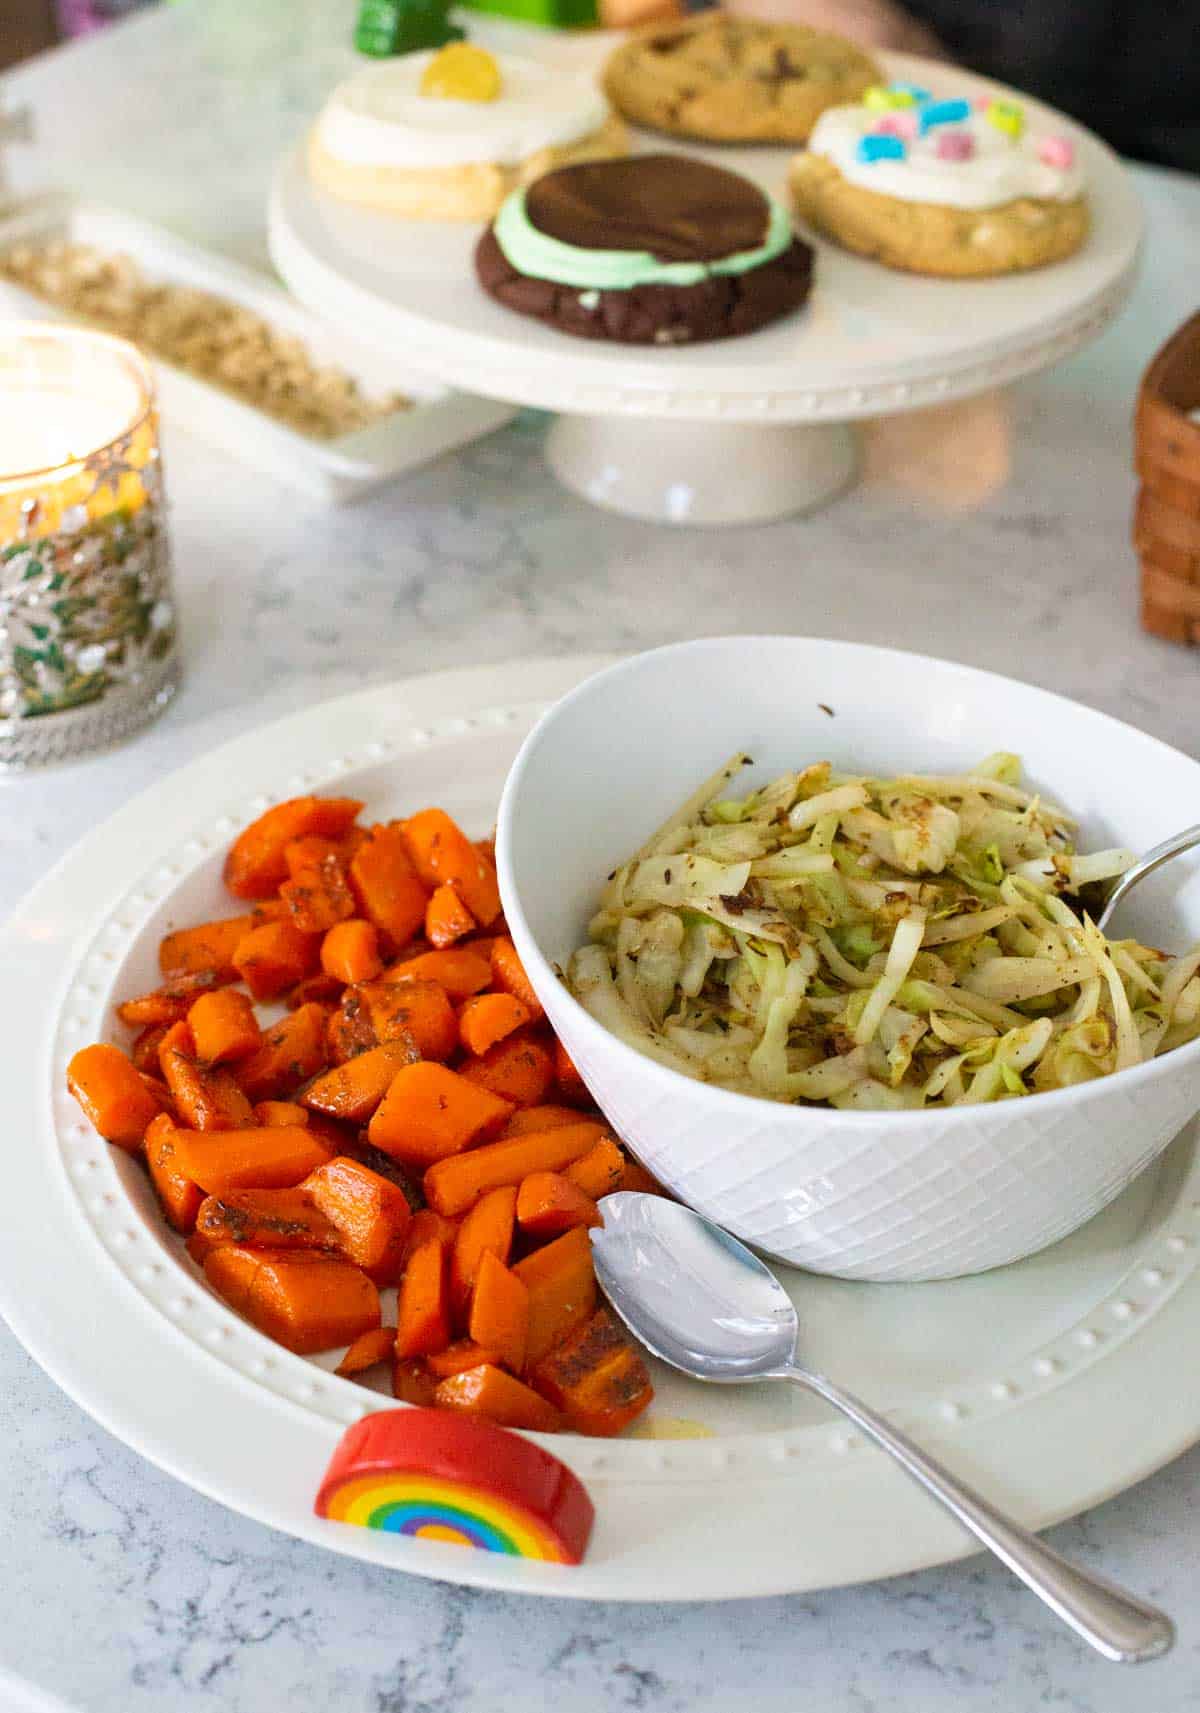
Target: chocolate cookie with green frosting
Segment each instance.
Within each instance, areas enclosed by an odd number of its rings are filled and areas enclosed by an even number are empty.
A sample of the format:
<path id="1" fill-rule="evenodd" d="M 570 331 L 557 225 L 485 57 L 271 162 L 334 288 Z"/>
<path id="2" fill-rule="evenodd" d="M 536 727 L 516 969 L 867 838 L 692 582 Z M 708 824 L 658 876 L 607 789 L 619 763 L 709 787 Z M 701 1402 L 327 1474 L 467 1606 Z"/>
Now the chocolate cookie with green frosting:
<path id="1" fill-rule="evenodd" d="M 505 306 L 578 336 L 628 343 L 670 346 L 747 334 L 801 307 L 810 290 L 813 250 L 795 236 L 788 210 L 739 175 L 689 156 L 661 154 L 588 163 L 555 171 L 509 196 L 476 248 L 476 271 L 485 290 Z"/>

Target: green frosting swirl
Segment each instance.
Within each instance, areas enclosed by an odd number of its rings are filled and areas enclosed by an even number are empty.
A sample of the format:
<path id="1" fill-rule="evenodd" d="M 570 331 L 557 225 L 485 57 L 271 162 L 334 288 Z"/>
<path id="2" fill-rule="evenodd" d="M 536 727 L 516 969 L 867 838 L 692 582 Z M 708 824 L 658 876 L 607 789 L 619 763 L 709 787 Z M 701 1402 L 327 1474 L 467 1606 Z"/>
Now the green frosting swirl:
<path id="1" fill-rule="evenodd" d="M 642 285 L 695 285 L 711 275 L 735 275 L 751 271 L 781 255 L 794 240 L 790 213 L 774 198 L 767 197 L 769 213 L 766 237 L 761 246 L 707 262 L 661 262 L 648 252 L 578 248 L 547 235 L 534 226 L 526 211 L 524 188 L 511 192 L 496 217 L 493 230 L 497 242 L 512 267 L 522 274 L 563 285 L 587 289 L 629 290 Z"/>

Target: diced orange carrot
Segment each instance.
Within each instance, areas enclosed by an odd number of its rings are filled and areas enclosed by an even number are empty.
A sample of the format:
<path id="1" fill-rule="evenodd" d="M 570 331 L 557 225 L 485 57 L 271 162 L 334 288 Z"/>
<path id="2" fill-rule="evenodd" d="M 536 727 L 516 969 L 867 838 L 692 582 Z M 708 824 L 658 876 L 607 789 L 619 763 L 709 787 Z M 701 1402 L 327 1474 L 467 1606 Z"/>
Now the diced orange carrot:
<path id="1" fill-rule="evenodd" d="M 171 1135 L 177 1169 L 211 1196 L 243 1188 L 293 1188 L 331 1156 L 309 1127 L 296 1126 L 201 1132 L 178 1128 Z"/>
<path id="2" fill-rule="evenodd" d="M 315 1003 L 325 1007 L 339 1005 L 345 985 L 320 971 L 303 980 L 287 992 L 283 999 L 288 1010 L 295 1010 L 306 1004 Z"/>
<path id="3" fill-rule="evenodd" d="M 429 1373 L 439 1380 L 484 1364 L 493 1365 L 497 1363 L 496 1355 L 468 1339 L 461 1339 L 445 1347 L 443 1351 L 430 1354 L 425 1361 Z"/>
<path id="4" fill-rule="evenodd" d="M 523 1230 L 537 1237 L 556 1236 L 577 1226 L 594 1227 L 602 1225 L 603 1221 L 595 1200 L 564 1175 L 553 1172 L 539 1172 L 528 1175 L 520 1185 L 517 1203 L 517 1219 Z"/>
<path id="5" fill-rule="evenodd" d="M 198 996 L 214 990 L 219 984 L 212 972 L 206 971 L 177 975 L 163 983 L 158 989 L 123 1002 L 116 1007 L 118 1017 L 127 1027 L 138 1028 L 163 1024 L 170 1025 L 185 1018 L 191 1005 Z"/>
<path id="6" fill-rule="evenodd" d="M 292 878 L 280 884 L 279 895 L 287 904 L 293 924 L 303 932 L 324 934 L 331 928 L 355 914 L 355 903 L 340 854 L 333 848 L 316 861 L 290 865 Z M 288 846 L 288 853 L 295 852 L 296 845 Z"/>
<path id="7" fill-rule="evenodd" d="M 500 1138 L 505 1139 L 551 1129 L 574 1126 L 583 1121 L 583 1114 L 571 1107 L 555 1105 L 541 1105 L 515 1111 Z"/>
<path id="8" fill-rule="evenodd" d="M 254 900 L 269 899 L 287 877 L 286 847 L 295 840 L 314 834 L 334 839 L 344 837 L 363 805 L 355 800 L 306 796 L 279 803 L 264 813 L 240 834 L 226 857 L 224 876 L 227 888 L 238 897 Z"/>
<path id="9" fill-rule="evenodd" d="M 461 1001 L 486 989 L 491 981 L 491 971 L 487 961 L 468 945 L 423 952 L 401 960 L 385 971 L 384 979 L 390 983 L 435 981 L 454 1001 Z"/>
<path id="10" fill-rule="evenodd" d="M 436 1378 L 432 1375 L 422 1358 L 410 1359 L 394 1359 L 392 1373 L 393 1394 L 399 1401 L 419 1407 L 428 1408 L 433 1406 L 437 1384 Z"/>
<path id="11" fill-rule="evenodd" d="M 620 1186 L 622 1192 L 637 1192 L 664 1196 L 668 1194 L 664 1187 L 638 1162 L 627 1156 Z"/>
<path id="12" fill-rule="evenodd" d="M 463 1005 L 459 1015 L 459 1036 L 468 1053 L 479 1056 L 529 1022 L 530 1014 L 521 1001 L 506 993 L 485 993 L 470 998 Z"/>
<path id="13" fill-rule="evenodd" d="M 350 988 L 344 993 L 341 1006 L 327 1021 L 327 1049 L 330 1060 L 337 1064 L 345 1063 L 360 1053 L 369 1050 L 378 1044 L 369 1010 L 358 988 Z"/>
<path id="14" fill-rule="evenodd" d="M 401 1265 L 405 1267 L 417 1249 L 427 1242 L 436 1241 L 448 1250 L 456 1240 L 457 1226 L 431 1209 L 424 1208 L 414 1214 L 407 1231 Z"/>
<path id="15" fill-rule="evenodd" d="M 236 989 L 222 989 L 196 998 L 187 1015 L 198 1058 L 208 1064 L 236 1061 L 248 1057 L 261 1045 L 261 1032 L 250 1000 Z"/>
<path id="16" fill-rule="evenodd" d="M 491 954 L 491 984 L 498 990 L 510 993 L 522 1002 L 536 1021 L 545 1015 L 542 1006 L 520 960 L 512 941 L 506 937 L 498 937 L 493 944 Z"/>
<path id="17" fill-rule="evenodd" d="M 567 1426 L 582 1434 L 608 1437 L 618 1433 L 649 1406 L 655 1394 L 644 1361 L 628 1334 L 605 1307 L 600 1309 L 556 1347 L 533 1366 L 529 1379 L 537 1391 L 564 1413 Z"/>
<path id="18" fill-rule="evenodd" d="M 235 954 L 235 962 L 240 976 L 246 983 L 256 1000 L 272 999 L 313 973 L 319 963 L 319 939 L 314 935 L 302 933 L 291 921 L 266 924 L 249 932 L 240 943 Z"/>
<path id="19" fill-rule="evenodd" d="M 482 1196 L 464 1217 L 454 1240 L 451 1262 L 451 1302 L 454 1313 L 460 1324 L 464 1321 L 483 1254 L 490 1252 L 507 1264 L 511 1248 L 514 1228 L 517 1191 L 514 1185 L 503 1185 Z"/>
<path id="20" fill-rule="evenodd" d="M 309 1003 L 289 1014 L 264 1032 L 260 1048 L 239 1066 L 238 1075 L 242 1086 L 251 1101 L 285 1098 L 326 1067 L 328 1060 L 326 1037 L 327 1014 L 321 1006 Z"/>
<path id="21" fill-rule="evenodd" d="M 131 1060 L 117 1047 L 102 1043 L 83 1048 L 72 1057 L 67 1072 L 68 1087 L 90 1121 L 103 1138 L 131 1152 L 137 1152 L 148 1127 L 163 1107 L 146 1086 Z"/>
<path id="22" fill-rule="evenodd" d="M 625 1157 L 611 1137 L 603 1136 L 588 1153 L 565 1168 L 565 1175 L 570 1182 L 595 1201 L 624 1187 L 623 1178 L 627 1163 Z"/>
<path id="23" fill-rule="evenodd" d="M 454 1154 L 501 1128 L 512 1110 L 510 1104 L 484 1089 L 477 1088 L 454 1072 L 439 1064 L 420 1061 L 398 1071 L 369 1125 L 368 1134 L 371 1143 L 404 1162 L 421 1167 Z"/>
<path id="24" fill-rule="evenodd" d="M 194 1221 L 196 1230 L 215 1246 L 230 1244 L 254 1247 L 332 1250 L 339 1248 L 337 1229 L 299 1188 L 243 1188 L 205 1197 Z"/>
<path id="25" fill-rule="evenodd" d="M 365 1125 L 379 1105 L 399 1070 L 416 1059 L 416 1050 L 407 1042 L 392 1040 L 358 1055 L 341 1065 L 331 1068 L 309 1085 L 301 1097 L 304 1106 L 342 1121 Z"/>
<path id="26" fill-rule="evenodd" d="M 336 923 L 323 937 L 320 956 L 323 970 L 336 980 L 349 984 L 368 982 L 377 977 L 382 969 L 378 931 L 374 924 L 361 918 L 356 917 Z"/>
<path id="27" fill-rule="evenodd" d="M 349 1377 L 392 1359 L 395 1337 L 395 1327 L 387 1326 L 369 1330 L 359 1335 L 349 1347 L 334 1371 L 338 1376 Z"/>
<path id="28" fill-rule="evenodd" d="M 369 1272 L 377 1284 L 395 1284 L 402 1270 L 406 1234 L 412 1217 L 408 1200 L 399 1187 L 353 1159 L 342 1156 L 319 1167 L 303 1181 L 303 1192 L 336 1230 L 338 1245 L 347 1257 Z"/>
<path id="29" fill-rule="evenodd" d="M 591 1095 L 580 1073 L 560 1040 L 556 1038 L 554 1044 L 555 1084 L 561 1099 L 569 1104 L 586 1107 L 591 1105 Z"/>
<path id="30" fill-rule="evenodd" d="M 529 1291 L 522 1281 L 489 1250 L 483 1254 L 471 1300 L 467 1335 L 483 1348 L 494 1350 L 500 1365 L 519 1373 L 523 1366 L 529 1322 Z"/>
<path id="31" fill-rule="evenodd" d="M 418 876 L 432 890 L 445 883 L 455 889 L 476 921 L 487 928 L 500 913 L 500 899 L 494 864 L 469 841 L 449 815 L 439 808 L 429 808 L 403 822 L 403 833 Z"/>
<path id="32" fill-rule="evenodd" d="M 363 1333 L 381 1325 L 378 1290 L 360 1269 L 341 1259 L 313 1253 L 222 1247 L 211 1252 L 203 1261 L 207 1282 L 260 1330 L 297 1354 L 310 1354 L 348 1344 Z"/>
<path id="33" fill-rule="evenodd" d="M 561 1417 L 558 1411 L 537 1393 L 496 1366 L 486 1364 L 457 1374 L 439 1383 L 434 1394 L 434 1403 L 438 1407 L 481 1416 L 501 1426 L 538 1432 L 555 1432 L 561 1425 Z"/>
<path id="34" fill-rule="evenodd" d="M 590 1242 L 586 1228 L 577 1227 L 526 1257 L 512 1269 L 529 1292 L 529 1314 L 526 1361 L 533 1365 L 592 1314 L 596 1306 L 597 1292 Z"/>
<path id="35" fill-rule="evenodd" d="M 170 1028 L 160 1045 L 159 1054 L 162 1073 L 181 1121 L 197 1131 L 225 1131 L 243 1128 L 252 1124 L 253 1114 L 249 1100 L 231 1073 L 227 1069 L 203 1067 L 196 1061 L 194 1040 L 188 1023 L 178 1023 Z"/>
<path id="36" fill-rule="evenodd" d="M 440 1062 L 449 1059 L 458 1049 L 458 1022 L 446 990 L 433 981 L 394 983 L 381 980 L 361 986 L 357 991 L 368 1009 L 375 1034 L 380 1041 L 401 1040 L 410 1043 L 420 1057 Z"/>
<path id="37" fill-rule="evenodd" d="M 248 919 L 249 927 L 259 927 L 269 922 L 286 921 L 290 919 L 290 913 L 285 902 L 280 898 L 273 896 L 255 903 Z"/>
<path id="38" fill-rule="evenodd" d="M 508 1036 L 481 1056 L 466 1060 L 460 1068 L 464 1078 L 519 1106 L 537 1106 L 543 1102 L 553 1082 L 553 1056 L 545 1041 L 525 1031 L 521 1031 Z"/>
<path id="39" fill-rule="evenodd" d="M 197 1214 L 203 1199 L 203 1192 L 177 1168 L 173 1139 L 175 1127 L 167 1114 L 160 1114 L 148 1127 L 145 1137 L 145 1157 L 150 1178 L 169 1224 L 177 1231 L 186 1234 L 193 1230 Z"/>
<path id="40" fill-rule="evenodd" d="M 448 1302 L 446 1256 L 445 1245 L 431 1240 L 417 1248 L 409 1260 L 399 1287 L 395 1354 L 401 1359 L 423 1355 L 445 1348 L 451 1336 Z"/>
<path id="41" fill-rule="evenodd" d="M 159 1049 L 171 1026 L 164 1023 L 145 1027 L 138 1035 L 130 1047 L 130 1057 L 136 1069 L 141 1073 L 153 1076 L 160 1073 Z"/>
<path id="42" fill-rule="evenodd" d="M 436 887 L 427 903 L 425 917 L 425 934 L 435 949 L 448 947 L 472 932 L 476 926 L 475 919 L 453 886 L 444 883 Z"/>
<path id="43" fill-rule="evenodd" d="M 344 848 L 340 841 L 318 835 L 308 835 L 292 841 L 285 847 L 283 855 L 288 879 L 294 880 L 319 867 L 330 856 L 342 860 Z"/>
<path id="44" fill-rule="evenodd" d="M 239 943 L 256 924 L 253 916 L 243 915 L 176 930 L 165 937 L 159 946 L 159 965 L 167 979 L 190 973 L 207 973 L 218 982 L 229 982 L 238 980 L 238 972 L 233 960 Z"/>
<path id="45" fill-rule="evenodd" d="M 309 1113 L 305 1108 L 296 1103 L 284 1101 L 264 1100 L 255 1104 L 253 1111 L 256 1126 L 266 1128 L 297 1125 L 307 1126 L 309 1122 Z"/>
<path id="46" fill-rule="evenodd" d="M 562 1170 L 587 1153 L 605 1132 L 599 1123 L 581 1122 L 574 1125 L 495 1142 L 431 1165 L 424 1175 L 425 1194 L 431 1206 L 446 1216 L 461 1214 L 487 1191 L 502 1185 L 516 1185 L 533 1170 Z"/>
<path id="47" fill-rule="evenodd" d="M 349 865 L 349 880 L 360 911 L 377 929 L 387 947 L 394 951 L 404 946 L 418 931 L 423 923 L 428 890 L 418 878 L 400 828 L 393 826 L 376 826 L 355 853 Z"/>

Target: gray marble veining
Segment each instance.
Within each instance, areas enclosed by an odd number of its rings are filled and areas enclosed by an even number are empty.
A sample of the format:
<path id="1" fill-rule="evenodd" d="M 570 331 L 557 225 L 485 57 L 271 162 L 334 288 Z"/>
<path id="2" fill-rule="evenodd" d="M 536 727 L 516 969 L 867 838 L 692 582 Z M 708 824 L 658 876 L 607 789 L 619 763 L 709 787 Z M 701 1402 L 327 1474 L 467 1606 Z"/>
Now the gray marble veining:
<path id="1" fill-rule="evenodd" d="M 1156 345 L 1194 305 L 1200 186 L 1175 175 L 1138 172 L 1149 219 L 1148 261 L 1130 311 L 1092 351 L 1007 393 L 868 430 L 865 485 L 814 519 L 729 531 L 662 530 L 599 513 L 559 490 L 540 459 L 541 422 L 532 417 L 344 512 L 312 510 L 168 423 L 166 449 L 188 677 L 179 701 L 159 726 L 125 749 L 45 775 L 0 782 L 0 908 L 7 909 L 68 846 L 136 789 L 244 728 L 347 688 L 443 666 L 594 649 L 630 649 L 685 635 L 726 630 L 799 630 L 928 650 L 1046 684 L 1197 750 L 1197 657 L 1141 635 L 1128 526 L 1133 487 L 1128 422 L 1137 375 Z M 7 1333 L 0 1331 L 0 1510 L 8 1519 L 0 1552 L 0 1711 L 47 1707 L 16 1681 L 91 1713 L 513 1713 L 523 1710 L 812 1713 L 1183 1712 L 1199 1707 L 1200 1450 L 1055 1534 L 1064 1549 L 1166 1605 L 1180 1619 L 1180 1646 L 1168 1661 L 1133 1674 L 1102 1665 L 1064 1635 L 1000 1569 L 979 1561 L 860 1589 L 723 1606 L 642 1608 L 518 1600 L 424 1583 L 319 1552 L 232 1515 L 144 1463 L 70 1404 Z M 37 141 L 10 146 L 6 167 L 17 192 L 64 181 L 250 259 L 263 259 L 262 199 L 272 158 L 298 133 L 344 59 L 352 0 L 207 0 L 161 12 L 49 57 L 5 80 L 0 106 L 31 110 Z"/>

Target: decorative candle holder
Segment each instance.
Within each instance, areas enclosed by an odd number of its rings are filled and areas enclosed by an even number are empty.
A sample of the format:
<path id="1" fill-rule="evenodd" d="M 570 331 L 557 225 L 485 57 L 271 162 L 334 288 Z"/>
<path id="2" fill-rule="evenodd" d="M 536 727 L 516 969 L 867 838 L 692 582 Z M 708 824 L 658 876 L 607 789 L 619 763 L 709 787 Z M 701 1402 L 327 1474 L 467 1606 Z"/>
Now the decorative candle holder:
<path id="1" fill-rule="evenodd" d="M 15 324 L 0 329 L 0 766 L 21 767 L 62 760 L 122 739 L 158 715 L 177 689 L 179 666 L 153 384 L 146 364 L 133 346 L 109 336 L 53 325 Z"/>

